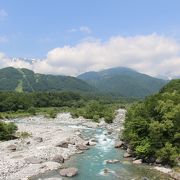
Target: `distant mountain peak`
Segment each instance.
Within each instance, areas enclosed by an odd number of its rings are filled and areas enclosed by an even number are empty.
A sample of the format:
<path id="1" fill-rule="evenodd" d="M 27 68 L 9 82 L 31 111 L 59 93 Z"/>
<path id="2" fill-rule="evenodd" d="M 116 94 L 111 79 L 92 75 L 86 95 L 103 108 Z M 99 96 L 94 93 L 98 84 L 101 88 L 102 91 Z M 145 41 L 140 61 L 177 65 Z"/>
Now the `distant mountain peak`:
<path id="1" fill-rule="evenodd" d="M 98 72 L 94 72 L 92 71 L 84 73 L 78 76 L 78 78 L 87 82 L 87 83 L 103 92 L 107 92 L 113 94 L 131 97 L 144 97 L 148 95 L 152 94 L 158 91 L 161 87 L 167 83 L 167 81 L 160 79 L 155 78 L 145 74 L 140 73 L 132 69 L 124 67 L 117 67 L 113 68 L 102 70 Z"/>

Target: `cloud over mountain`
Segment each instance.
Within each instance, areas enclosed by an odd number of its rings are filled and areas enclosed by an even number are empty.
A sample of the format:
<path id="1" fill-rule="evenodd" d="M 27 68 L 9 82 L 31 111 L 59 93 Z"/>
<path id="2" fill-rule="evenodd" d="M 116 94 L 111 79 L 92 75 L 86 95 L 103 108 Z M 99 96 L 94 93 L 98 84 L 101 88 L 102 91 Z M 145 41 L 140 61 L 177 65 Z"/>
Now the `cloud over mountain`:
<path id="1" fill-rule="evenodd" d="M 1 67 L 8 66 L 10 65 L 16 67 L 24 67 L 29 68 L 37 72 L 44 73 L 61 74 L 72 75 L 76 75 L 83 72 L 93 70 L 101 70 L 101 69 L 119 66 L 123 66 L 128 67 L 147 74 L 155 76 L 160 75 L 164 75 L 170 77 L 180 75 L 180 44 L 173 39 L 155 34 L 151 34 L 149 35 L 142 35 L 130 37 L 126 37 L 118 36 L 110 38 L 108 41 L 102 42 L 98 40 L 88 41 L 83 41 L 73 46 L 58 47 L 49 51 L 45 59 L 41 60 L 34 61 L 33 63 L 29 63 L 21 60 L 17 61 L 13 61 L 5 56 L 0 55 L 1 63 L 0 62 Z"/>

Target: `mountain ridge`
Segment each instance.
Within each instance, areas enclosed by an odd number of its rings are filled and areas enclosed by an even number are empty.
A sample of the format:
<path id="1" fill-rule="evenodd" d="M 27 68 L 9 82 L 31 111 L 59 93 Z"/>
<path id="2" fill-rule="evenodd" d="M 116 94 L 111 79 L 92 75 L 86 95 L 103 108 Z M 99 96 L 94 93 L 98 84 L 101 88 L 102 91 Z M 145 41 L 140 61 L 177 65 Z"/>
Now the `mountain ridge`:
<path id="1" fill-rule="evenodd" d="M 27 92 L 40 91 L 81 91 L 90 92 L 96 90 L 93 88 L 85 82 L 81 80 L 74 77 L 57 75 L 47 75 L 36 73 L 28 69 L 22 68 L 18 68 L 8 67 L 6 68 L 0 69 L 0 90 L 3 91 L 17 91 L 21 92 L 23 91 Z"/>
<path id="2" fill-rule="evenodd" d="M 151 94 L 158 92 L 158 90 L 164 86 L 168 81 L 153 77 L 150 76 L 145 74 L 140 73 L 132 69 L 124 67 L 115 67 L 117 68 L 113 68 L 102 70 L 98 72 L 92 71 L 83 73 L 76 77 L 78 78 L 85 81 L 86 82 L 90 85 L 100 90 L 101 91 L 116 94 L 123 96 L 132 97 L 144 97 Z"/>

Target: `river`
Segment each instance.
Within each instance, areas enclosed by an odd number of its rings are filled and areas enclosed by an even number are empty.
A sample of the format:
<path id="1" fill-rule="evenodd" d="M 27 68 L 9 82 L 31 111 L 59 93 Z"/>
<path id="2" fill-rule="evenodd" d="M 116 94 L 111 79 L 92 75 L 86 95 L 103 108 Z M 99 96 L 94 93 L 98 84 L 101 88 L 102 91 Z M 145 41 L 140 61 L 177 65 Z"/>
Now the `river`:
<path id="1" fill-rule="evenodd" d="M 84 126 L 83 135 L 86 138 L 95 138 L 98 142 L 96 146 L 93 146 L 82 154 L 78 154 L 70 158 L 70 160 L 67 160 L 64 165 L 66 167 L 76 167 L 79 171 L 77 176 L 70 178 L 63 178 L 64 180 L 68 179 L 77 180 L 169 180 L 170 178 L 163 174 L 151 168 L 150 166 L 142 164 L 138 165 L 133 163 L 129 160 L 123 158 L 124 150 L 120 149 L 114 149 L 115 138 L 113 135 L 109 135 L 105 129 L 101 129 L 97 128 L 98 129 L 86 128 Z M 61 177 L 58 171 L 54 171 L 37 178 L 35 179 L 37 180 L 55 177 Z M 106 160 L 113 160 L 114 158 L 120 161 L 114 164 L 110 164 L 106 163 Z M 76 128 L 75 126 L 71 128 Z"/>

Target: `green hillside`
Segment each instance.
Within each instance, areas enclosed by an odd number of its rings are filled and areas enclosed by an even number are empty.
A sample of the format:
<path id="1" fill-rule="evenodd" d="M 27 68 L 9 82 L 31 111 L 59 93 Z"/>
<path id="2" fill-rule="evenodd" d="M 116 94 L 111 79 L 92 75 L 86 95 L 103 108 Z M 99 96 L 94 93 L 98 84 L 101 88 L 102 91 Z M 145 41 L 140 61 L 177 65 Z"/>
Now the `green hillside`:
<path id="1" fill-rule="evenodd" d="M 161 88 L 167 83 L 167 81 L 159 79 L 143 74 L 140 73 L 131 69 L 122 67 L 117 67 L 119 68 L 114 68 L 105 70 L 98 72 L 89 72 L 79 75 L 78 78 L 85 81 L 89 84 L 98 89 L 102 92 L 107 92 L 115 95 L 129 97 L 143 97 L 147 96 L 156 92 Z"/>
<path id="2" fill-rule="evenodd" d="M 68 76 L 59 76 L 51 75 L 37 74 L 30 70 L 26 69 L 18 69 L 11 67 L 6 68 L 0 69 L 0 90 L 3 91 L 14 91 L 21 92 L 26 91 L 24 92 L 44 91 L 75 91 L 86 92 L 90 92 L 94 91 L 94 88 L 93 88 L 85 82 L 76 78 Z"/>
<path id="3" fill-rule="evenodd" d="M 125 122 L 125 129 L 123 134 L 124 140 L 128 142 L 133 150 L 135 154 L 138 158 L 142 158 L 148 162 L 154 162 L 155 160 L 163 164 L 167 164 L 174 165 L 178 163 L 178 159 L 180 152 L 180 80 L 173 80 L 164 87 L 161 90 L 158 94 L 149 97 L 144 100 L 146 101 L 136 104 L 129 109 Z"/>

